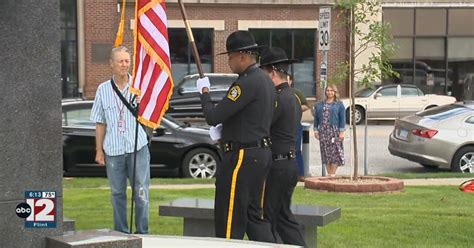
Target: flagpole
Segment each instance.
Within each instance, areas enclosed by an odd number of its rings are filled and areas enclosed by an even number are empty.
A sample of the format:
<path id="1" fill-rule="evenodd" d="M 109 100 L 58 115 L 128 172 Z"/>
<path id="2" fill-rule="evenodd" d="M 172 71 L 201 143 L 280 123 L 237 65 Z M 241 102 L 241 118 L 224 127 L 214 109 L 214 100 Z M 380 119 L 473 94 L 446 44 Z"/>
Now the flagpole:
<path id="1" fill-rule="evenodd" d="M 132 191 L 131 202 L 131 210 L 130 221 L 129 234 L 132 234 L 133 226 L 133 219 L 134 207 L 135 189 L 136 169 L 137 154 L 138 136 L 139 126 L 138 113 L 136 117 L 135 137 L 134 149 L 133 158 L 133 165 L 132 178 L 131 187 Z M 138 106 L 139 104 L 137 102 L 136 106 L 137 114 L 138 112 Z"/>
<path id="2" fill-rule="evenodd" d="M 138 115 L 136 117 L 135 140 L 133 157 L 134 155 L 133 165 L 132 180 L 131 187 L 132 191 L 131 204 L 130 225 L 129 230 L 129 234 L 132 234 L 133 226 L 134 201 L 135 193 L 135 175 L 137 154 L 138 132 L 139 121 L 138 120 Z M 114 46 L 115 47 L 121 46 L 123 42 L 124 29 L 125 19 L 125 12 L 126 0 L 123 0 L 122 4 L 121 15 L 121 21 L 120 21 L 115 41 Z M 138 103 L 136 106 L 136 112 L 138 113 Z M 136 96 L 135 94 L 131 101 L 134 101 Z"/>
<path id="3" fill-rule="evenodd" d="M 132 191 L 131 202 L 131 208 L 130 219 L 129 234 L 132 234 L 133 226 L 134 203 L 135 191 L 135 177 L 137 153 L 138 137 L 138 128 L 139 122 L 138 117 L 139 103 L 137 103 L 135 107 L 136 117 L 135 115 L 136 120 L 135 135 L 133 158 L 133 167 L 131 187 Z M 134 60 L 132 61 L 135 61 L 135 56 L 137 56 L 135 53 L 135 49 L 137 41 L 137 37 L 138 27 L 137 22 L 135 22 L 133 34 L 134 36 Z M 137 20 L 138 2 L 138 0 L 136 0 L 135 3 L 135 20 Z M 134 79 L 135 75 L 135 62 L 134 64 L 132 81 Z M 131 105 L 135 100 L 137 95 L 135 93 L 131 101 Z M 124 4 L 127 2 L 124 0 Z M 125 9 L 124 7 L 123 12 Z"/>
<path id="4" fill-rule="evenodd" d="M 178 1 L 185 26 L 185 27 L 189 41 L 190 44 L 193 52 L 193 54 L 198 71 L 200 78 L 204 78 L 204 73 L 202 67 L 198 50 L 194 40 L 194 37 L 192 32 L 191 27 L 188 21 L 187 16 L 184 5 L 182 2 L 182 0 L 178 0 Z"/>

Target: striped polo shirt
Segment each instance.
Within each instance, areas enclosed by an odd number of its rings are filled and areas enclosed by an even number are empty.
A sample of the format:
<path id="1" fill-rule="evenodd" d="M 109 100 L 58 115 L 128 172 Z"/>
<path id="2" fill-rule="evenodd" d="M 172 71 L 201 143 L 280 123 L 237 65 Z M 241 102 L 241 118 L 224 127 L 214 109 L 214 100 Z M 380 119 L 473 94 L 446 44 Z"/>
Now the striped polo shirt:
<path id="1" fill-rule="evenodd" d="M 99 85 L 92 109 L 90 118 L 93 122 L 106 124 L 106 131 L 103 146 L 105 154 L 109 156 L 114 156 L 123 155 L 126 153 L 133 153 L 134 149 L 136 119 L 122 102 L 113 89 L 111 84 L 111 80 L 108 80 Z M 139 150 L 147 144 L 147 136 L 142 127 L 139 127 L 137 149 Z M 133 95 L 129 92 L 130 84 L 130 80 L 121 93 L 130 102 Z M 119 121 L 120 113 L 123 113 L 123 118 L 124 128 L 119 128 Z"/>

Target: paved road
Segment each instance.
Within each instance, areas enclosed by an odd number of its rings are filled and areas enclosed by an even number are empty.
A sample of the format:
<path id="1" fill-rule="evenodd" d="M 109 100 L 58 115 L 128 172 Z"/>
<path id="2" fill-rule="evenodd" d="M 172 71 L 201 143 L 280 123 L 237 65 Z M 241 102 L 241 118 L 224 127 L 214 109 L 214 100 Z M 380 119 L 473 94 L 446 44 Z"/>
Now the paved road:
<path id="1" fill-rule="evenodd" d="M 438 171 L 440 170 L 426 169 L 417 163 L 416 163 L 397 157 L 391 155 L 388 150 L 389 135 L 393 129 L 393 121 L 371 121 L 368 126 L 368 171 L 370 175 L 385 173 L 426 172 Z M 315 139 L 312 131 L 310 131 L 310 166 L 309 171 L 311 176 L 320 176 L 322 172 L 321 169 L 321 162 L 319 146 L 319 142 Z M 352 170 L 350 164 L 350 143 L 349 130 L 346 131 L 346 140 L 344 141 L 346 165 L 340 168 L 337 173 L 339 175 L 350 175 Z M 364 175 L 364 125 L 357 127 L 358 136 L 359 160 L 359 174 Z M 202 119 L 187 119 L 187 121 L 197 125 L 206 125 Z M 445 171 L 449 170 L 441 170 Z"/>
<path id="2" fill-rule="evenodd" d="M 379 122 L 371 122 L 368 126 L 368 174 L 393 173 L 416 172 L 429 172 L 434 170 L 432 169 L 426 169 L 417 163 L 412 162 L 398 157 L 393 156 L 389 153 L 388 148 L 389 136 L 393 129 L 393 121 L 383 121 Z M 310 143 L 310 147 L 311 151 L 310 156 L 310 172 L 313 176 L 321 175 L 321 164 L 319 143 L 311 132 Z M 364 175 L 364 126 L 357 126 L 359 157 L 359 174 Z M 350 144 L 349 129 L 346 133 L 347 138 L 344 143 L 346 164 L 338 170 L 337 174 L 344 175 L 350 175 L 351 171 L 350 154 Z"/>

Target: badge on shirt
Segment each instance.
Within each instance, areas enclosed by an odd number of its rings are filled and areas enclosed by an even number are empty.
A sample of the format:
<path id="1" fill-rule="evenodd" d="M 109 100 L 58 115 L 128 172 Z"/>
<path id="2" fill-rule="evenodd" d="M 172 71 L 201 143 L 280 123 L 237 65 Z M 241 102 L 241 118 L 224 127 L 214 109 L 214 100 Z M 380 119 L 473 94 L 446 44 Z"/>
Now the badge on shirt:
<path id="1" fill-rule="evenodd" d="M 118 120 L 118 131 L 123 133 L 124 131 L 125 133 L 125 121 L 123 120 Z"/>
<path id="2" fill-rule="evenodd" d="M 240 97 L 241 93 L 241 91 L 240 86 L 236 85 L 232 87 L 231 87 L 227 95 L 227 98 L 233 101 L 235 101 Z"/>

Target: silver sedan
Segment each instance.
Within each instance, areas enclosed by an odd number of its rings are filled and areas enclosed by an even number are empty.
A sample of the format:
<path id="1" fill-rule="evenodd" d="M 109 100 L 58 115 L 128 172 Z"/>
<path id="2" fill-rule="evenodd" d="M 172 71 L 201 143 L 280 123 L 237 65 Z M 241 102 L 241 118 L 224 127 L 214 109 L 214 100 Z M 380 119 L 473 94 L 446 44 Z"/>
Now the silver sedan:
<path id="1" fill-rule="evenodd" d="M 390 135 L 389 147 L 388 148 L 391 154 L 397 156 L 419 163 L 426 167 L 436 167 L 449 168 L 453 171 L 457 172 L 474 173 L 474 103 L 456 103 L 438 107 L 417 113 L 395 121 L 394 129 Z"/>

